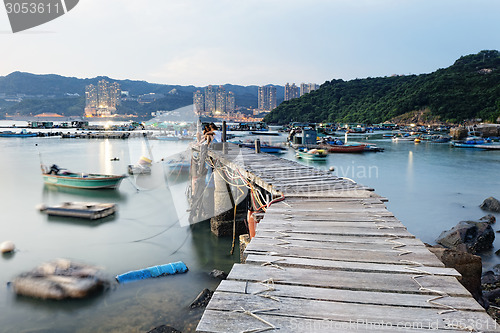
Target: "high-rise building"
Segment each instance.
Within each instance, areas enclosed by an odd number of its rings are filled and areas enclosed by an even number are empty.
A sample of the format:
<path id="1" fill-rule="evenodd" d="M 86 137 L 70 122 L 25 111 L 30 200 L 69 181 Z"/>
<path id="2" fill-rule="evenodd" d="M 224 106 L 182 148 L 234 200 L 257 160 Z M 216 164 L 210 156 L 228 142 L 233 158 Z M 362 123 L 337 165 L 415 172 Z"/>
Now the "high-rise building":
<path id="1" fill-rule="evenodd" d="M 204 89 L 204 93 L 198 90 L 193 95 L 193 103 L 195 108 L 195 112 L 200 115 L 212 116 L 217 115 L 224 115 L 229 112 L 234 112 L 235 108 L 235 96 L 233 92 L 225 90 L 224 86 L 221 85 L 216 88 L 214 86 L 210 85 Z"/>
<path id="2" fill-rule="evenodd" d="M 291 86 L 289 83 L 286 83 L 285 87 L 284 96 L 284 101 L 287 101 L 299 97 L 299 89 L 294 82 Z"/>
<path id="3" fill-rule="evenodd" d="M 104 80 L 100 80 L 96 86 L 92 84 L 86 86 L 86 98 L 85 117 L 91 117 L 96 116 L 105 117 L 110 116 L 116 112 L 116 108 L 120 103 L 121 94 L 120 85 L 116 82 L 110 83 Z"/>
<path id="4" fill-rule="evenodd" d="M 319 87 L 317 84 L 313 83 L 301 83 L 300 88 L 300 96 L 302 96 L 307 93 L 311 93 L 310 92 L 315 90 L 319 88 Z"/>
<path id="5" fill-rule="evenodd" d="M 225 89 L 221 84 L 217 89 L 216 94 L 216 105 L 215 110 L 216 114 L 224 114 L 226 111 L 226 105 L 227 95 Z"/>
<path id="6" fill-rule="evenodd" d="M 120 105 L 121 99 L 121 92 L 120 85 L 116 82 L 114 82 L 109 85 L 109 106 L 116 109 L 116 107 Z"/>
<path id="7" fill-rule="evenodd" d="M 207 115 L 211 115 L 215 113 L 216 109 L 216 91 L 212 85 L 210 85 L 205 88 L 205 114 Z"/>
<path id="8" fill-rule="evenodd" d="M 261 110 L 266 111 L 270 111 L 277 107 L 276 87 L 272 86 L 262 86 L 258 88 L 258 108 Z"/>
<path id="9" fill-rule="evenodd" d="M 229 91 L 227 94 L 226 111 L 228 113 L 234 113 L 236 109 L 235 100 L 235 96 L 233 92 Z"/>
<path id="10" fill-rule="evenodd" d="M 204 96 L 202 92 L 198 90 L 193 95 L 193 102 L 195 110 L 195 113 L 199 115 L 203 115 L 205 110 L 205 107 Z"/>
<path id="11" fill-rule="evenodd" d="M 85 91 L 86 99 L 86 108 L 97 108 L 98 104 L 98 98 L 97 91 L 96 87 L 92 84 L 86 86 L 86 93 Z"/>

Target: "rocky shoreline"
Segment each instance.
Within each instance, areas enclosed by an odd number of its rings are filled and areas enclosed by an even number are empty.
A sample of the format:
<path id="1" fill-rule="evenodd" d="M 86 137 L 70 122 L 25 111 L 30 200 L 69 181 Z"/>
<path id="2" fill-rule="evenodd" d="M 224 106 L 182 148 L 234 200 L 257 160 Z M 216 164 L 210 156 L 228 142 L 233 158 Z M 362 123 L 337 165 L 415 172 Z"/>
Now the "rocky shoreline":
<path id="1" fill-rule="evenodd" d="M 500 324 L 500 264 L 495 266 L 492 270 L 487 271 L 483 273 L 482 260 L 478 254 L 493 248 L 493 242 L 495 238 L 495 232 L 491 226 L 497 221 L 494 216 L 490 214 L 483 217 L 476 221 L 461 221 L 451 229 L 443 232 L 436 240 L 438 245 L 433 245 L 426 244 L 431 252 L 432 252 L 443 262 L 446 267 L 455 268 L 463 277 L 459 280 L 462 284 L 472 295 L 478 302 L 482 306 L 486 309 L 488 314 Z M 483 201 L 479 208 L 491 212 L 500 213 L 500 202 L 491 196 Z M 500 250 L 495 253 L 500 255 Z"/>

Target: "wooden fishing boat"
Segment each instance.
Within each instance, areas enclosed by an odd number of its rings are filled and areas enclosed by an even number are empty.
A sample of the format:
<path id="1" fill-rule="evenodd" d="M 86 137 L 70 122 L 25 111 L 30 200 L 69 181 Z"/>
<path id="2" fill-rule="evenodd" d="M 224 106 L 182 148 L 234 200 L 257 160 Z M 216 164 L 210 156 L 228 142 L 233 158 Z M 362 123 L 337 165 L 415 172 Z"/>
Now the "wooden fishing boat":
<path id="1" fill-rule="evenodd" d="M 366 148 L 366 145 L 362 144 L 345 144 L 339 145 L 333 144 L 335 145 L 327 144 L 329 145 L 324 145 L 323 148 L 327 149 L 329 153 L 357 153 L 364 152 Z"/>
<path id="2" fill-rule="evenodd" d="M 296 157 L 299 158 L 311 161 L 326 161 L 327 154 L 325 150 L 319 149 L 314 149 L 308 150 L 303 148 L 299 148 L 296 153 Z"/>
<path id="3" fill-rule="evenodd" d="M 93 220 L 98 219 L 114 214 L 117 210 L 115 203 L 104 203 L 82 202 L 65 202 L 58 205 L 52 206 L 48 206 L 42 205 L 39 210 L 51 216 L 73 217 L 89 219 Z"/>
<path id="4" fill-rule="evenodd" d="M 91 189 L 116 189 L 122 180 L 128 176 L 125 175 L 112 175 L 98 174 L 76 173 L 61 169 L 56 165 L 52 165 L 50 169 L 43 165 L 42 166 L 42 173 L 45 184 L 72 188 Z"/>

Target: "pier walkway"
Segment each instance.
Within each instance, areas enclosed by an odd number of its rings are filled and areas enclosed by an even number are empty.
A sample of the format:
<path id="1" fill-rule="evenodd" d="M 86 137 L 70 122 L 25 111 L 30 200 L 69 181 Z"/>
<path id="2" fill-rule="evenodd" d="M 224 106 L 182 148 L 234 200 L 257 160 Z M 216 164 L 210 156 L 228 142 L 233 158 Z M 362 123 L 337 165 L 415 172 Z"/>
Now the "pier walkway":
<path id="1" fill-rule="evenodd" d="M 385 200 L 370 189 L 312 167 L 266 154 L 258 154 L 248 149 L 238 149 L 232 146 L 225 151 L 210 150 L 209 155 L 228 168 L 236 169 L 249 180 L 277 196 L 284 195 L 286 199 L 271 205 L 258 225 L 255 236 L 245 250 L 246 263 L 234 265 L 227 279 L 221 282 L 207 307 L 196 332 L 427 332 L 500 332 L 496 323 L 472 297 L 470 293 L 459 283 L 460 274 L 455 270 L 444 266 L 384 205 Z"/>

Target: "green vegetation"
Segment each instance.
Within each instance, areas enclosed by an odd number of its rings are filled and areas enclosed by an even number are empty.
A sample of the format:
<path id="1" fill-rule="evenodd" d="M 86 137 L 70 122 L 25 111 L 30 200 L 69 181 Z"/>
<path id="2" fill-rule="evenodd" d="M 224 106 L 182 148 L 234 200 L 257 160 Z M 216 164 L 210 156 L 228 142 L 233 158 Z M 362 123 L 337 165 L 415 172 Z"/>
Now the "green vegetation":
<path id="1" fill-rule="evenodd" d="M 13 105 L 1 111 L 4 111 L 9 114 L 21 114 L 23 115 L 32 116 L 43 113 L 56 113 L 68 116 L 81 116 L 83 112 L 82 111 L 85 106 L 85 101 L 83 97 L 71 98 L 57 98 L 40 100 L 36 99 L 28 99 Z"/>
<path id="2" fill-rule="evenodd" d="M 282 103 L 263 119 L 269 123 L 285 124 L 291 121 L 314 122 L 342 122 L 377 123 L 390 120 L 398 116 L 418 111 L 430 121 L 460 122 L 464 120 L 480 118 L 486 121 L 495 121 L 500 115 L 500 51 L 482 51 L 477 54 L 460 57 L 451 67 L 429 74 L 360 79 L 348 81 L 338 80 L 327 81 L 317 90 L 296 99 Z"/>

